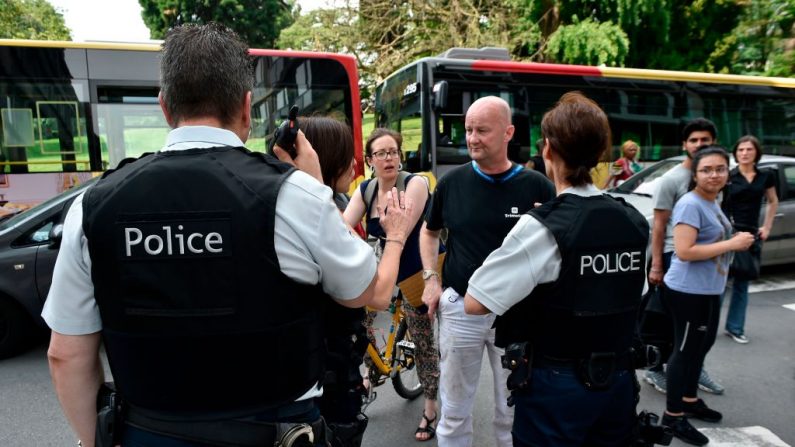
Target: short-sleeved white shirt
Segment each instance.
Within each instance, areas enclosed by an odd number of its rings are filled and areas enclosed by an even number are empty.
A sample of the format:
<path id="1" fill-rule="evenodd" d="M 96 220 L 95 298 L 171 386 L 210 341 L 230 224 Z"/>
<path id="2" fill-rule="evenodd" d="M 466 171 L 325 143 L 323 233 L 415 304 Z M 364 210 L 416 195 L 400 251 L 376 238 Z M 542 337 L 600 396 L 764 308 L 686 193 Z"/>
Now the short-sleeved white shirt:
<path id="1" fill-rule="evenodd" d="M 332 190 L 300 170 L 287 177 L 278 194 L 275 212 L 274 239 L 275 250 L 282 272 L 293 280 L 307 284 L 320 284 L 326 293 L 340 300 L 356 299 L 368 286 L 376 273 L 376 262 L 373 251 L 368 244 L 349 231 L 332 199 Z M 82 194 L 76 198 L 68 212 L 64 226 L 60 251 L 56 263 L 51 287 L 41 315 L 52 330 L 65 335 L 85 335 L 101 331 L 102 325 L 99 310 L 95 302 L 87 240 L 82 227 Z M 233 133 L 227 130 L 203 126 L 187 126 L 172 130 L 162 151 L 225 146 L 243 146 L 242 141 Z M 321 394 L 320 387 L 314 387 L 298 400 Z"/>
<path id="2" fill-rule="evenodd" d="M 505 238 L 501 247 L 491 253 L 481 266 L 475 272 L 469 281 L 467 293 L 495 314 L 502 315 L 530 294 L 537 285 L 556 281 L 560 274 L 562 259 L 557 243 L 551 231 L 531 215 L 527 214 L 522 216 Z M 604 194 L 598 189 L 590 184 L 585 186 L 567 188 L 560 194 L 573 194 L 586 197 Z"/>
<path id="3" fill-rule="evenodd" d="M 332 190 L 301 171 L 297 171 L 286 179 L 278 194 L 275 212 L 274 239 L 275 249 L 282 272 L 296 281 L 308 284 L 321 284 L 325 292 L 340 300 L 355 299 L 366 289 L 375 275 L 376 263 L 372 249 L 357 236 L 350 233 L 332 199 Z M 86 238 L 82 228 L 82 194 L 71 205 L 65 222 L 61 247 L 54 271 L 52 284 L 42 315 L 49 326 L 57 332 L 69 335 L 82 335 L 100 331 L 102 327 L 98 309 L 94 299 L 91 278 L 91 261 Z M 212 127 L 193 126 L 174 129 L 169 134 L 164 151 L 223 146 L 243 146 L 242 141 L 232 132 Z"/>

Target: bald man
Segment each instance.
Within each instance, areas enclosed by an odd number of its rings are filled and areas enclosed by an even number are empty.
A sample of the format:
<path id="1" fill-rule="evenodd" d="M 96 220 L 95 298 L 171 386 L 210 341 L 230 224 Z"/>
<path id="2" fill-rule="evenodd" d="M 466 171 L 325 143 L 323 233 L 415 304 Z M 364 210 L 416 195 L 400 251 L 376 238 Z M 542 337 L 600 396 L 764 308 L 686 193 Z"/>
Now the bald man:
<path id="1" fill-rule="evenodd" d="M 494 96 L 481 98 L 470 105 L 465 118 L 466 140 L 471 162 L 453 169 L 439 180 L 429 209 L 425 217 L 426 224 L 420 235 L 420 246 L 425 284 L 423 300 L 432 315 L 438 312 L 439 322 L 441 416 L 437 429 L 439 447 L 471 447 L 473 442 L 472 410 L 485 348 L 493 372 L 495 397 L 494 436 L 498 447 L 511 446 L 512 411 L 507 405 L 507 370 L 502 369 L 500 360 L 503 350 L 495 345 L 494 314 L 482 316 L 468 315 L 464 312 L 464 297 L 470 277 L 492 251 L 501 246 L 503 240 L 521 216 L 533 207 L 534 202 L 542 203 L 555 197 L 554 187 L 546 177 L 508 160 L 508 144 L 514 133 L 510 106 L 502 99 Z M 435 270 L 440 234 L 445 227 L 448 231 L 446 256 L 441 277 Z M 425 415 L 434 420 L 436 415 Z"/>

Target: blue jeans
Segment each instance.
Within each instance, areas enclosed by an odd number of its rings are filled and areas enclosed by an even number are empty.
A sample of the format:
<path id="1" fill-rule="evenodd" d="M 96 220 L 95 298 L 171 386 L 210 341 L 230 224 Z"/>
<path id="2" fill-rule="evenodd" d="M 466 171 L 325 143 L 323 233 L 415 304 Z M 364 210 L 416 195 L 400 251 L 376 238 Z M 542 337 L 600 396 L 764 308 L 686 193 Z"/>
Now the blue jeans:
<path id="1" fill-rule="evenodd" d="M 618 371 L 611 387 L 603 391 L 589 391 L 582 385 L 571 367 L 541 367 L 533 370 L 529 392 L 514 393 L 515 415 L 512 434 L 514 447 L 531 446 L 535 447 L 624 446 L 629 445 L 636 419 L 635 406 L 635 382 L 634 371 Z"/>
<path id="2" fill-rule="evenodd" d="M 733 281 L 730 302 L 725 324 L 725 329 L 730 332 L 736 335 L 744 335 L 744 328 L 748 299 L 748 295 L 749 281 L 735 278 Z"/>

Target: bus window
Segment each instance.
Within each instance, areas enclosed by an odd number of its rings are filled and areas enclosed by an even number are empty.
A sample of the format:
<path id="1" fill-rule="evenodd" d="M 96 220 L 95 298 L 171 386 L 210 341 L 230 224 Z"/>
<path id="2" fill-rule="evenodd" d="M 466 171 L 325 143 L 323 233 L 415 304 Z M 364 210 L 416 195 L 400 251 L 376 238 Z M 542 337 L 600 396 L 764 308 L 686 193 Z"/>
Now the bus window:
<path id="1" fill-rule="evenodd" d="M 0 82 L 0 116 L 2 133 L 0 159 L 3 164 L 3 172 L 10 173 L 90 171 L 87 136 L 85 95 L 81 83 L 63 82 Z"/>
<path id="2" fill-rule="evenodd" d="M 302 57 L 258 57 L 255 70 L 255 83 L 252 101 L 252 132 L 245 146 L 254 151 L 265 152 L 266 143 L 282 120 L 286 119 L 291 105 L 298 105 L 300 116 L 323 116 L 333 118 L 352 126 L 351 117 L 353 112 L 351 105 L 350 79 L 343 65 L 336 60 L 324 59 L 309 59 Z"/>
<path id="3" fill-rule="evenodd" d="M 155 87 L 135 87 L 101 86 L 97 88 L 98 101 L 96 111 L 102 165 L 103 169 L 115 168 L 123 158 L 137 157 L 145 153 L 158 151 L 163 147 L 169 128 L 157 100 L 159 89 Z"/>
<path id="4" fill-rule="evenodd" d="M 380 105 L 377 111 L 377 126 L 389 128 L 401 133 L 403 140 L 402 148 L 404 161 L 406 159 L 405 170 L 416 172 L 422 170 L 420 161 L 422 142 L 421 87 L 418 78 L 418 65 L 412 65 L 397 75 L 386 80 L 382 88 L 377 91 L 377 101 Z"/>

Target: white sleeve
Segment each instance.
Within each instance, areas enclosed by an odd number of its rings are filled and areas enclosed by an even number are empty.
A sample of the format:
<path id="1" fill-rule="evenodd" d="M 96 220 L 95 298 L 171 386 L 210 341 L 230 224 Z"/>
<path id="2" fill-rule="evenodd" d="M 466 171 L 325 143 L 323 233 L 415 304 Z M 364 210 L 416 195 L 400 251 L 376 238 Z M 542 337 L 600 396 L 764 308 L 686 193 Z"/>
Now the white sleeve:
<path id="1" fill-rule="evenodd" d="M 88 244 L 82 228 L 82 208 L 83 194 L 75 199 L 68 212 L 64 225 L 59 253 L 55 264 L 51 286 L 42 313 L 42 317 L 51 329 L 64 335 L 83 335 L 95 333 L 102 329 L 100 314 L 94 296 L 94 289 L 91 277 L 91 262 L 88 250 Z"/>
<path id="2" fill-rule="evenodd" d="M 501 315 L 528 295 L 537 285 L 554 281 L 559 277 L 562 260 L 557 244 L 551 231 L 529 215 L 523 215 L 504 240 L 502 246 L 490 254 L 480 268 L 476 270 L 469 282 L 467 293 L 469 294 L 495 314 Z"/>
<path id="3" fill-rule="evenodd" d="M 376 261 L 372 248 L 357 235 L 351 233 L 345 224 L 341 214 L 332 200 L 332 190 L 305 173 L 297 171 L 286 179 L 277 196 L 274 236 L 275 250 L 283 273 L 296 281 L 308 284 L 321 284 L 324 291 L 336 299 L 353 299 L 359 296 L 370 284 L 376 273 Z"/>

